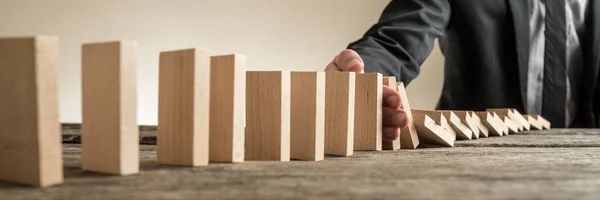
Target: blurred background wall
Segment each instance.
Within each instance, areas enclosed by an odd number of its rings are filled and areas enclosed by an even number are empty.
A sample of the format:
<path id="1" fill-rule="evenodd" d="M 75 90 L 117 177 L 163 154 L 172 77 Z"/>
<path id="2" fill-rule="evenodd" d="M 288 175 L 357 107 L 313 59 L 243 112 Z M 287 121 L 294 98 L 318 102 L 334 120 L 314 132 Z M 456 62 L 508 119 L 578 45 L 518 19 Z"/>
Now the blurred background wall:
<path id="1" fill-rule="evenodd" d="M 376 21 L 389 0 L 304 0 L 300 1 L 284 0 L 0 0 L 0 36 L 31 35 L 41 34 L 58 36 L 60 40 L 59 76 L 60 96 L 60 120 L 65 123 L 81 123 L 81 80 L 80 71 L 81 43 L 120 40 L 133 40 L 139 42 L 138 107 L 138 119 L 140 125 L 157 125 L 158 79 L 158 55 L 160 51 L 194 47 L 208 49 L 217 54 L 234 53 L 246 55 L 248 59 L 248 68 L 252 70 L 323 70 L 327 63 L 349 43 L 359 38 Z M 422 73 L 407 89 L 412 108 L 433 109 L 440 94 L 442 83 L 443 58 L 436 46 L 430 57 L 423 66 Z"/>

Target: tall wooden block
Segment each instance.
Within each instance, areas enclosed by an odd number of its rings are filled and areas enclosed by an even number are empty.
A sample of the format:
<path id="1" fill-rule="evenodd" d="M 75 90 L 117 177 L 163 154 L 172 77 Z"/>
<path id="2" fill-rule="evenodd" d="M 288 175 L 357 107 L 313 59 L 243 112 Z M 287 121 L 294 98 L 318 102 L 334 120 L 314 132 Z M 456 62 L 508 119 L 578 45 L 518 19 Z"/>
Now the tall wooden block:
<path id="1" fill-rule="evenodd" d="M 383 88 L 382 74 L 378 73 L 362 73 L 356 75 L 355 86 L 355 101 L 354 142 L 354 150 L 381 151 L 382 149 L 382 86 Z"/>
<path id="2" fill-rule="evenodd" d="M 550 129 L 551 127 L 551 122 L 550 122 L 544 118 L 540 115 L 532 115 L 544 129 Z"/>
<path id="3" fill-rule="evenodd" d="M 353 140 L 354 142 L 355 94 L 355 86 L 356 76 L 354 72 L 326 72 L 326 92 L 325 115 L 325 154 L 340 156 L 348 156 L 353 154 L 354 150 Z"/>
<path id="4" fill-rule="evenodd" d="M 132 41 L 115 41 L 111 42 L 88 43 L 82 45 L 82 125 L 81 129 L 82 139 L 82 170 L 117 175 L 124 175 L 137 174 L 139 170 L 139 136 L 137 120 L 137 43 Z"/>
<path id="5" fill-rule="evenodd" d="M 452 128 L 453 128 L 456 133 L 457 137 L 457 139 L 462 140 L 471 140 L 473 136 L 473 133 L 469 127 L 464 123 L 461 120 L 454 112 L 450 111 L 441 111 L 444 116 L 448 121 L 448 122 Z"/>
<path id="6" fill-rule="evenodd" d="M 469 111 L 451 111 L 456 114 L 459 119 L 471 130 L 472 134 L 471 140 L 472 139 L 478 139 L 479 137 L 480 131 L 475 121 L 472 117 Z"/>
<path id="7" fill-rule="evenodd" d="M 472 119 L 480 131 L 480 137 L 488 137 L 489 135 L 490 130 L 489 129 L 485 124 L 483 121 L 476 112 L 470 111 L 469 112 L 470 114 Z"/>
<path id="8" fill-rule="evenodd" d="M 490 131 L 489 130 L 489 135 L 494 136 L 502 136 L 504 131 L 504 128 L 498 124 L 497 118 L 494 117 L 493 113 L 485 112 L 476 112 L 476 113 L 483 123 Z"/>
<path id="9" fill-rule="evenodd" d="M 400 137 L 399 137 L 392 141 L 384 140 L 382 138 L 382 149 L 385 150 L 397 150 L 401 148 Z M 387 77 L 383 77 L 383 85 L 387 86 L 397 91 L 398 91 L 398 87 L 397 84 L 396 79 L 394 76 L 391 76 Z M 398 129 L 397 131 L 401 132 L 402 131 Z"/>
<path id="10" fill-rule="evenodd" d="M 420 142 L 416 127 L 415 127 L 414 119 L 408 122 L 407 128 L 402 128 L 400 138 L 401 145 L 400 145 L 402 149 L 415 149 L 419 146 Z M 397 82 L 397 88 L 400 94 L 402 103 L 402 107 L 406 112 L 408 116 L 413 116 L 405 88 L 404 84 L 401 82 Z"/>
<path id="11" fill-rule="evenodd" d="M 291 159 L 314 161 L 319 161 L 324 159 L 324 148 L 325 116 L 325 72 L 291 72 L 291 126 L 290 153 Z"/>
<path id="12" fill-rule="evenodd" d="M 232 55 L 220 55 L 211 57 L 210 80 L 210 101 L 209 162 L 226 162 L 230 163 L 237 162 L 242 162 L 244 159 L 244 141 L 245 105 L 246 68 L 246 57 L 243 55 L 230 54 Z"/>
<path id="13" fill-rule="evenodd" d="M 157 162 L 161 164 L 183 166 L 202 166 L 208 164 L 209 152 L 209 133 L 210 123 L 209 119 L 210 113 L 210 92 L 211 70 L 209 51 L 192 48 L 190 49 L 185 49 L 161 52 L 159 60 L 159 95 L 157 149 Z"/>
<path id="14" fill-rule="evenodd" d="M 421 141 L 421 146 L 426 147 L 453 147 L 456 139 L 456 133 L 448 130 L 452 129 L 446 128 L 447 121 L 445 117 L 440 112 L 427 114 L 424 112 L 413 112 L 413 119 Z"/>
<path id="15" fill-rule="evenodd" d="M 246 133 L 245 138 L 246 160 L 281 161 L 290 161 L 290 109 L 291 83 L 289 71 L 251 71 L 247 72 L 246 93 Z"/>
<path id="16" fill-rule="evenodd" d="M 61 134 L 58 106 L 58 59 L 59 49 L 58 38 L 51 36 L 0 38 L 0 180 L 20 184 L 38 187 L 46 187 L 61 184 L 63 180 L 63 168 Z"/>

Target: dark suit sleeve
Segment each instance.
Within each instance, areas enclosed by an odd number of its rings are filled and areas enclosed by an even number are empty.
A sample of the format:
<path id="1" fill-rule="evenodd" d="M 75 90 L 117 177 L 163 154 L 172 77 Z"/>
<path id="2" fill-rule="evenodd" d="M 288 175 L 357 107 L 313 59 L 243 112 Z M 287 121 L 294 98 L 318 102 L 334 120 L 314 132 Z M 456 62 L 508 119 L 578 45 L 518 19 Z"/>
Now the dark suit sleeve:
<path id="1" fill-rule="evenodd" d="M 420 71 L 420 66 L 430 54 L 434 45 L 435 39 L 442 36 L 447 26 L 450 16 L 450 5 L 449 0 L 392 0 L 384 10 L 378 22 L 367 31 L 362 38 L 350 44 L 348 48 L 356 51 L 361 57 L 365 64 L 365 72 L 377 72 L 381 73 L 385 76 L 396 76 L 397 80 L 404 82 L 406 85 L 418 75 Z"/>

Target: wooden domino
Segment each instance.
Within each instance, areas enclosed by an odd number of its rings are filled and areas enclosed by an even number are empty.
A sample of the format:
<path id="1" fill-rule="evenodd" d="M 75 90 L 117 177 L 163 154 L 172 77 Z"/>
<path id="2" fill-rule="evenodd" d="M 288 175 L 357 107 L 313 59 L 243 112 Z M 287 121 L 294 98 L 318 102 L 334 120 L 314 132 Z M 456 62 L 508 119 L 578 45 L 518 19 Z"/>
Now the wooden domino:
<path id="1" fill-rule="evenodd" d="M 522 125 L 523 127 L 522 131 L 523 130 L 530 130 L 530 126 L 531 127 L 529 123 L 525 118 L 519 111 L 515 109 L 511 109 L 514 120 L 515 119 L 514 121 Z"/>
<path id="2" fill-rule="evenodd" d="M 537 121 L 544 129 L 551 129 L 551 123 L 540 115 L 532 115 Z"/>
<path id="3" fill-rule="evenodd" d="M 34 36 L 32 37 L 14 37 L 0 38 L 0 98 L 0 139 L 0 180 L 20 184 L 37 187 L 47 187 L 63 183 L 63 168 L 61 134 L 58 105 L 58 59 L 59 49 L 58 38 L 53 36 Z"/>
<path id="4" fill-rule="evenodd" d="M 229 55 L 217 55 L 211 57 L 210 80 L 210 124 L 209 139 L 210 143 L 209 148 L 209 162 L 223 162 L 230 163 L 244 161 L 245 110 L 246 72 L 246 59 L 245 55 L 231 54 Z"/>
<path id="5" fill-rule="evenodd" d="M 442 126 L 443 128 L 448 129 L 445 131 L 452 135 L 457 135 L 456 131 L 453 129 L 448 120 L 444 115 L 442 111 L 436 110 L 428 110 L 412 109 L 411 111 L 413 115 L 416 114 L 426 114 L 438 124 Z"/>
<path id="6" fill-rule="evenodd" d="M 419 146 L 420 142 L 419 138 L 415 124 L 414 119 L 410 120 L 406 128 L 401 129 L 400 141 L 401 145 L 400 145 L 402 149 L 415 149 Z M 401 82 L 397 82 L 397 89 L 400 94 L 401 98 L 402 106 L 403 110 L 407 113 L 407 116 L 413 116 L 405 88 L 404 84 Z"/>
<path id="7" fill-rule="evenodd" d="M 493 117 L 496 123 L 496 125 L 502 129 L 502 134 L 504 135 L 508 135 L 509 133 L 509 129 L 506 125 L 503 119 L 494 112 L 490 112 L 490 113 Z"/>
<path id="8" fill-rule="evenodd" d="M 457 139 L 462 140 L 471 140 L 473 136 L 473 133 L 469 127 L 464 123 L 462 121 L 454 112 L 450 111 L 441 111 L 444 116 L 448 121 L 448 122 L 457 135 Z"/>
<path id="9" fill-rule="evenodd" d="M 519 132 L 519 125 L 515 122 L 511 120 L 508 116 L 504 116 L 506 117 L 503 117 L 503 121 L 505 125 L 506 125 L 509 130 L 509 133 L 514 134 Z"/>
<path id="10" fill-rule="evenodd" d="M 401 146 L 400 137 L 399 137 L 392 141 L 384 140 L 382 137 L 382 149 L 385 150 L 397 150 L 401 148 Z M 398 89 L 396 79 L 394 76 L 390 76 L 388 77 L 383 77 L 383 85 L 387 86 L 397 91 L 398 91 Z M 396 130 L 400 132 L 402 131 L 400 130 Z M 403 100 L 405 99 L 400 98 Z"/>
<path id="11" fill-rule="evenodd" d="M 496 120 L 498 119 L 494 117 L 493 113 L 487 112 L 475 112 L 481 120 L 489 130 L 489 136 L 502 136 L 504 131 L 504 127 L 500 126 L 499 121 Z"/>
<path id="12" fill-rule="evenodd" d="M 291 72 L 291 110 L 290 155 L 291 159 L 314 161 L 319 161 L 324 159 L 324 143 L 325 121 L 325 72 Z"/>
<path id="13" fill-rule="evenodd" d="M 348 156 L 353 154 L 354 150 L 354 120 L 355 114 L 354 110 L 355 106 L 355 88 L 356 74 L 353 72 L 326 72 L 326 92 L 325 115 L 325 154 L 339 156 Z"/>
<path id="14" fill-rule="evenodd" d="M 543 130 L 543 127 L 541 123 L 532 115 L 523 115 L 523 116 L 531 126 L 531 129 L 539 130 Z"/>
<path id="15" fill-rule="evenodd" d="M 378 73 L 362 73 L 355 76 L 355 106 L 354 135 L 354 150 L 381 151 L 382 149 L 382 86 L 383 88 L 382 74 Z"/>
<path id="16" fill-rule="evenodd" d="M 291 83 L 289 71 L 248 71 L 246 75 L 246 117 L 245 154 L 246 160 L 271 161 L 290 161 L 290 127 Z"/>
<path id="17" fill-rule="evenodd" d="M 139 135 L 137 121 L 137 43 L 133 41 L 115 41 L 111 42 L 86 43 L 82 45 L 82 124 L 81 128 L 82 142 L 82 170 L 87 171 L 117 175 L 124 175 L 137 174 L 139 170 Z"/>
<path id="18" fill-rule="evenodd" d="M 209 121 L 210 111 L 210 59 L 209 52 L 199 49 L 192 48 L 190 49 L 185 49 L 161 52 L 159 60 L 159 90 L 157 140 L 157 162 L 161 164 L 183 166 L 203 166 L 208 164 L 209 151 L 209 131 L 210 125 Z"/>
<path id="19" fill-rule="evenodd" d="M 472 133 L 472 135 L 471 139 L 478 139 L 480 134 L 480 131 L 475 121 L 472 117 L 469 111 L 452 111 L 461 121 L 464 124 L 468 126 Z"/>
<path id="20" fill-rule="evenodd" d="M 483 121 L 476 112 L 472 111 L 469 111 L 470 114 L 472 119 L 478 128 L 480 132 L 480 138 L 483 137 L 489 137 L 489 133 L 490 131 Z"/>
<path id="21" fill-rule="evenodd" d="M 507 117 L 518 126 L 518 132 L 522 131 L 526 129 L 528 130 L 529 125 L 526 121 L 515 109 L 499 108 L 495 108 L 493 109 L 488 109 L 485 111 L 490 112 L 494 112 L 499 116 L 502 118 Z"/>
<path id="22" fill-rule="evenodd" d="M 444 126 L 447 124 L 446 118 L 440 112 L 427 114 L 424 112 L 413 112 L 413 117 L 415 125 L 422 146 L 427 147 L 453 147 L 456 139 L 456 135 Z"/>

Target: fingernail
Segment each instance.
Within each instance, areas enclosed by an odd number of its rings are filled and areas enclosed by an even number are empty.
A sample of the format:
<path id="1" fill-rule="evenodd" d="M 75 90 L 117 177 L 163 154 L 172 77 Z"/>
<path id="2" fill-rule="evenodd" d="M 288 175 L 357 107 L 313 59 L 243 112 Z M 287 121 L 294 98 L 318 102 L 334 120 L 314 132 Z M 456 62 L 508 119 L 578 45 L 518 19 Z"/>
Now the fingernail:
<path id="1" fill-rule="evenodd" d="M 398 96 L 395 95 L 391 95 L 393 96 L 389 96 L 386 100 L 387 101 L 387 105 L 388 105 L 394 108 L 397 108 L 400 100 Z"/>
<path id="2" fill-rule="evenodd" d="M 357 68 L 361 66 L 359 65 L 363 64 L 357 59 L 353 59 L 351 60 L 347 63 L 347 67 L 351 68 L 348 70 L 352 71 L 355 71 L 356 69 Z"/>
<path id="3" fill-rule="evenodd" d="M 402 127 L 404 126 L 406 118 L 406 113 L 404 111 L 400 111 L 396 113 L 395 117 L 395 121 L 397 124 L 395 125 Z"/>

